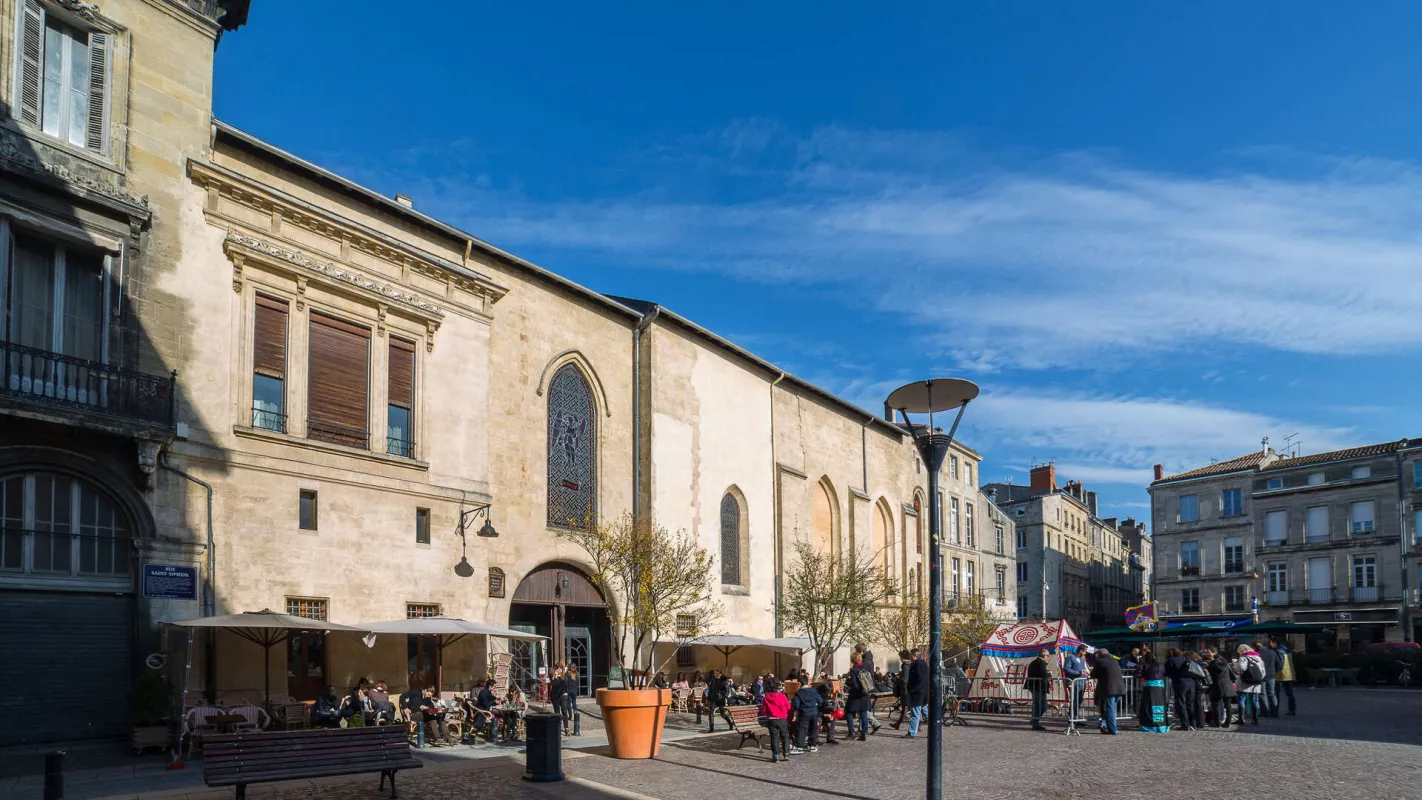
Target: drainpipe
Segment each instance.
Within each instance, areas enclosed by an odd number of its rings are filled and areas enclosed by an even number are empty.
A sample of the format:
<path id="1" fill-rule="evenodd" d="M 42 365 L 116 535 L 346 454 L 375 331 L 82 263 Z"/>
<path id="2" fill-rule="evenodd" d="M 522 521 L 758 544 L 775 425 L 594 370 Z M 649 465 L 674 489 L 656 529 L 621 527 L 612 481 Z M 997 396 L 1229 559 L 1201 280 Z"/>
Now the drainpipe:
<path id="1" fill-rule="evenodd" d="M 215 562 L 213 531 L 213 489 L 212 485 L 169 463 L 167 454 L 163 453 L 160 458 L 162 468 L 200 486 L 206 491 L 206 566 L 203 590 L 203 617 L 215 616 L 214 580 Z M 216 702 L 216 669 L 215 648 L 216 632 L 209 628 L 206 632 L 204 648 L 204 682 L 207 689 L 206 693 L 210 702 Z"/>
<path id="2" fill-rule="evenodd" d="M 1401 583 L 1401 616 L 1402 636 L 1404 641 L 1413 641 L 1412 631 L 1413 623 L 1408 583 L 1409 565 L 1407 560 L 1408 549 L 1406 495 L 1403 471 L 1403 447 L 1399 447 L 1396 453 L 1400 542 L 1399 547 Z M 1422 537 L 1422 530 L 1412 532 L 1414 537 Z"/>
<path id="3" fill-rule="evenodd" d="M 643 333 L 660 314 L 661 306 L 654 306 L 651 310 L 642 316 L 635 327 L 633 336 L 634 382 L 634 398 L 632 414 L 633 432 L 633 473 L 634 491 L 632 505 L 634 519 L 640 519 L 642 500 L 641 490 L 642 478 L 642 431 L 641 427 L 642 383 L 641 342 Z"/>
<path id="4" fill-rule="evenodd" d="M 781 499 L 779 485 L 779 467 L 776 452 L 774 390 L 786 377 L 786 373 L 781 372 L 769 387 L 770 413 L 770 437 L 772 468 L 772 494 L 775 571 L 774 590 L 774 634 L 777 639 L 784 635 L 782 626 L 780 606 L 783 588 L 782 578 L 783 552 L 781 521 Z"/>

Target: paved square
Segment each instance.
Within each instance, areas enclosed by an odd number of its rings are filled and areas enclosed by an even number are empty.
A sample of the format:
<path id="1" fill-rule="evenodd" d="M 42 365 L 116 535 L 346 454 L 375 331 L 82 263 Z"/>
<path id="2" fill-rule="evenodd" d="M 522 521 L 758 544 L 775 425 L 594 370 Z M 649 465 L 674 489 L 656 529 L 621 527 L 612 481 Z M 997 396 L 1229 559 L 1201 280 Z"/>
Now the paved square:
<path id="1" fill-rule="evenodd" d="M 1422 691 L 1378 689 L 1299 690 L 1300 716 L 1263 720 L 1258 728 L 1152 735 L 1129 730 L 1114 738 L 1090 732 L 1068 738 L 1057 721 L 1050 733 L 1030 732 L 1025 719 L 972 715 L 969 726 L 945 731 L 945 797 L 1014 800 L 1018 798 L 1149 798 L 1153 800 L 1212 797 L 1258 800 L 1285 798 L 1422 798 Z M 632 798 L 746 800 L 922 798 L 925 742 L 904 740 L 887 727 L 864 743 L 846 742 L 776 765 L 751 745 L 737 749 L 738 736 L 700 736 L 667 742 L 659 759 L 618 762 L 599 749 L 565 751 L 564 768 L 570 779 L 560 784 L 531 784 L 521 780 L 523 758 L 515 748 L 424 751 L 425 768 L 400 775 L 400 797 L 433 800 L 478 797 L 537 800 L 541 798 Z M 200 764 L 183 773 L 160 774 L 129 790 L 117 776 L 87 775 L 70 785 L 72 798 L 231 798 L 231 790 L 208 790 L 200 785 Z M 374 800 L 384 798 L 373 775 L 250 787 L 252 800 Z M 40 798 L 37 781 L 0 787 L 4 797 Z M 686 737 L 688 719 L 669 735 Z M 568 745 L 599 742 L 568 740 Z"/>

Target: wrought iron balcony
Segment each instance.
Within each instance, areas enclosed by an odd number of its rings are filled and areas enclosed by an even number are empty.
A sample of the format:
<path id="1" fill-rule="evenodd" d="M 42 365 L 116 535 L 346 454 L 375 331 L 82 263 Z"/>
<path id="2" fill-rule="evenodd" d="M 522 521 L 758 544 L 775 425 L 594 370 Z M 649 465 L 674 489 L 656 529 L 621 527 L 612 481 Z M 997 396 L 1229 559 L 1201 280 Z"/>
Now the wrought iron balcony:
<path id="1" fill-rule="evenodd" d="M 1353 602 L 1378 602 L 1380 595 L 1380 587 L 1375 585 L 1367 587 L 1359 586 L 1352 587 L 1352 598 Z"/>
<path id="2" fill-rule="evenodd" d="M 1309 604 L 1328 604 L 1334 602 L 1334 590 L 1330 587 L 1325 588 L 1312 588 L 1307 590 L 1307 600 Z"/>
<path id="3" fill-rule="evenodd" d="M 1266 604 L 1270 606 L 1287 606 L 1289 603 L 1289 591 L 1271 591 L 1266 594 Z"/>
<path id="4" fill-rule="evenodd" d="M 8 342 L 0 342 L 0 395 L 24 402 L 118 419 L 171 427 L 175 425 L 176 374 L 154 375 Z"/>
<path id="5" fill-rule="evenodd" d="M 387 454 L 403 458 L 413 459 L 415 453 L 413 439 L 405 437 L 393 437 L 387 437 Z"/>
<path id="6" fill-rule="evenodd" d="M 287 418 L 284 414 L 259 406 L 254 406 L 252 410 L 252 427 L 282 433 L 287 433 Z"/>

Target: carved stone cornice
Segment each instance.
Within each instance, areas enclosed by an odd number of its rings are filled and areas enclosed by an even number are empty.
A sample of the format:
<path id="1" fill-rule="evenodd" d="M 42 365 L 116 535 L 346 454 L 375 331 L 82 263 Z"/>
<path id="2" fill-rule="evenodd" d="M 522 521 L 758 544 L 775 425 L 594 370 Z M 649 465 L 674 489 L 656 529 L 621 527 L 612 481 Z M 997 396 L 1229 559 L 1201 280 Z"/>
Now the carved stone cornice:
<path id="1" fill-rule="evenodd" d="M 475 313 L 488 314 L 491 306 L 507 294 L 508 289 L 496 283 L 488 276 L 441 259 L 382 233 L 377 232 L 218 165 L 189 160 L 189 174 L 196 184 L 209 192 L 270 217 L 279 225 L 294 225 L 366 254 L 404 270 L 450 284 L 480 300 L 484 307 L 472 309 Z M 210 199 L 207 212 L 231 222 L 239 222 L 219 213 Z"/>
<path id="2" fill-rule="evenodd" d="M 134 236 L 151 217 L 148 196 L 134 196 L 120 188 L 116 180 L 110 181 L 97 176 L 84 174 L 58 161 L 55 156 L 41 158 L 45 149 L 14 129 L 0 126 L 0 169 L 27 176 L 39 183 L 46 184 L 81 198 L 88 198 L 129 216 Z M 62 155 L 58 158 L 73 158 Z"/>
<path id="3" fill-rule="evenodd" d="M 97 6 L 84 3 L 77 0 L 49 0 L 55 5 L 74 14 L 87 21 L 93 22 L 97 20 L 99 15 Z"/>
<path id="4" fill-rule="evenodd" d="M 305 279 L 314 276 L 329 283 L 370 296 L 377 307 L 386 302 L 403 308 L 406 314 L 427 322 L 437 323 L 445 317 L 444 310 L 421 297 L 391 284 L 373 279 L 365 275 L 335 264 L 315 259 L 303 253 L 254 236 L 230 230 L 224 242 L 224 251 L 234 262 L 234 289 L 240 290 L 243 269 L 248 261 L 256 261 L 280 267 L 294 268 L 300 288 L 299 293 L 304 296 Z"/>

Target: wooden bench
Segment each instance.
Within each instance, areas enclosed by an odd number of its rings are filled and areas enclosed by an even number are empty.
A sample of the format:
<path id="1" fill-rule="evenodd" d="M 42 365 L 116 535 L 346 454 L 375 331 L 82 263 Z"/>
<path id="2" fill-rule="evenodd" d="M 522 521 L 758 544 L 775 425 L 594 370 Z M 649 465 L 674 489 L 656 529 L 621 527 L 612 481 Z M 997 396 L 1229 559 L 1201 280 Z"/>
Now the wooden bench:
<path id="1" fill-rule="evenodd" d="M 235 786 L 237 800 L 245 800 L 247 784 L 332 776 L 380 772 L 382 790 L 387 776 L 390 780 L 392 798 L 397 798 L 395 776 L 399 770 L 423 767 L 423 763 L 411 753 L 404 729 L 398 726 L 379 726 L 361 728 L 255 733 L 206 737 L 204 741 L 204 778 L 207 786 Z"/>
<path id="2" fill-rule="evenodd" d="M 743 746 L 746 741 L 752 739 L 756 742 L 758 750 L 763 749 L 760 739 L 761 736 L 768 736 L 768 729 L 759 723 L 759 709 L 752 705 L 738 705 L 727 707 L 733 731 L 740 734 L 742 738 L 738 745 L 738 749 Z"/>

